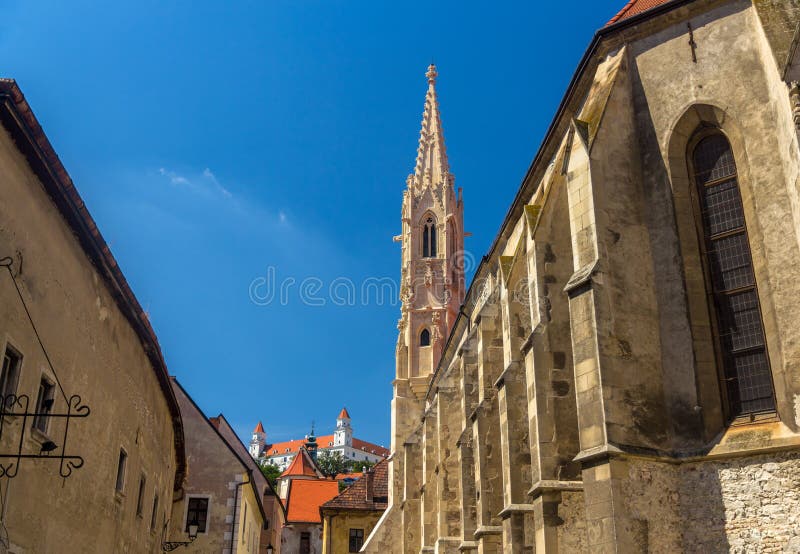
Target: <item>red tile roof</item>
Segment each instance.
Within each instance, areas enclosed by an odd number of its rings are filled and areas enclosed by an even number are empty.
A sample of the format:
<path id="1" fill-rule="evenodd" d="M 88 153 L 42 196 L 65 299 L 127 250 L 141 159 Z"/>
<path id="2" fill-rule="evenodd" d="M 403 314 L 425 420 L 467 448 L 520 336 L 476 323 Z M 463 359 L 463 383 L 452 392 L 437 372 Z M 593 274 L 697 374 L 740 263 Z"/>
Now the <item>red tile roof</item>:
<path id="1" fill-rule="evenodd" d="M 666 3 L 671 0 L 631 0 L 605 25 L 607 26 L 629 18 L 633 16 Z"/>
<path id="2" fill-rule="evenodd" d="M 353 472 L 351 473 L 340 473 L 335 476 L 334 480 L 338 481 L 351 480 L 356 480 L 362 477 L 363 472 Z"/>
<path id="3" fill-rule="evenodd" d="M 294 440 L 271 444 L 268 444 L 265 449 L 265 455 L 269 457 L 283 455 L 293 455 L 297 453 L 302 446 L 306 444 L 306 439 L 296 439 Z M 390 451 L 383 447 L 353 437 L 353 448 L 383 457 L 388 457 Z M 332 447 L 334 442 L 334 435 L 326 435 L 315 438 L 320 450 L 326 449 Z"/>
<path id="4" fill-rule="evenodd" d="M 264 429 L 261 421 L 259 421 L 255 429 L 254 428 L 254 433 L 264 433 Z"/>
<path id="5" fill-rule="evenodd" d="M 385 458 L 389 456 L 390 452 L 389 450 L 383 447 L 355 438 L 353 438 L 353 448 L 362 451 L 379 455 Z"/>
<path id="6" fill-rule="evenodd" d="M 322 475 L 317 469 L 306 450 L 302 448 L 299 453 L 292 461 L 285 471 L 281 474 L 281 478 L 289 476 L 304 476 L 321 477 Z"/>
<path id="7" fill-rule="evenodd" d="M 344 406 L 338 416 L 338 419 L 351 419 L 350 416 L 345 407 Z"/>
<path id="8" fill-rule="evenodd" d="M 340 494 L 322 505 L 321 509 L 372 510 L 385 510 L 388 505 L 388 460 L 383 460 L 373 467 L 373 479 L 372 500 L 367 500 L 367 480 L 365 476 L 359 479 Z"/>
<path id="9" fill-rule="evenodd" d="M 293 480 L 290 484 L 287 503 L 287 512 L 286 523 L 298 523 L 302 522 L 315 523 L 321 523 L 320 506 L 337 496 L 339 492 L 338 482 L 334 480 Z"/>

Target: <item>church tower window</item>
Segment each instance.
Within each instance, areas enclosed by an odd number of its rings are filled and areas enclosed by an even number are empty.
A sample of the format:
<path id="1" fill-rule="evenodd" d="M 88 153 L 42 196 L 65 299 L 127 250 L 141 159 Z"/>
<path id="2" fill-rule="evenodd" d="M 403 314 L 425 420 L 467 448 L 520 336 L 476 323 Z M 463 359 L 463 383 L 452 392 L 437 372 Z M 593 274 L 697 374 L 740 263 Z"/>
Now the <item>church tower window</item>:
<path id="1" fill-rule="evenodd" d="M 432 216 L 428 216 L 423 225 L 423 231 L 422 238 L 423 242 L 422 255 L 426 258 L 430 257 L 432 258 L 437 256 L 437 240 L 436 225 Z"/>
<path id="2" fill-rule="evenodd" d="M 426 328 L 427 329 L 423 329 L 420 335 L 420 345 L 421 347 L 430 346 L 430 331 Z"/>
<path id="3" fill-rule="evenodd" d="M 713 309 L 715 336 L 729 412 L 732 418 L 744 415 L 775 410 L 774 393 L 759 300 L 735 161 L 728 139 L 718 131 L 701 139 L 692 150 L 693 173 L 699 203 L 704 253 L 708 270 L 708 290 Z"/>

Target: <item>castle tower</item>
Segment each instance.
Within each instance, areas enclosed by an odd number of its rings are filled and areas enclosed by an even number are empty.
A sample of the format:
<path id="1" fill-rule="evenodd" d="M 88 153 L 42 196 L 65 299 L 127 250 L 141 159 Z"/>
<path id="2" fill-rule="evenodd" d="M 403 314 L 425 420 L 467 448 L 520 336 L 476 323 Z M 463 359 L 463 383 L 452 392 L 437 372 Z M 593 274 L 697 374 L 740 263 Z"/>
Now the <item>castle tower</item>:
<path id="1" fill-rule="evenodd" d="M 398 323 L 399 334 L 396 351 L 396 374 L 392 407 L 392 452 L 396 452 L 420 418 L 424 396 L 448 335 L 454 323 L 464 296 L 463 237 L 463 204 L 460 193 L 454 190 L 454 178 L 449 169 L 436 90 L 437 71 L 434 65 L 430 65 L 426 74 L 428 84 L 414 172 L 406 180 L 401 213 L 402 233 L 394 238 L 402 244 L 401 267 L 401 317 Z"/>
<path id="2" fill-rule="evenodd" d="M 264 451 L 266 446 L 266 435 L 261 421 L 259 421 L 253 432 L 250 443 L 249 448 L 250 453 L 253 458 L 259 458 Z"/>
<path id="3" fill-rule="evenodd" d="M 352 440 L 353 434 L 351 424 L 351 418 L 345 407 L 343 408 L 337 418 L 336 428 L 334 434 L 334 446 L 352 446 Z"/>
<path id="4" fill-rule="evenodd" d="M 456 318 L 464 296 L 463 245 L 463 202 L 454 189 L 454 177 L 449 170 L 435 85 L 437 74 L 435 66 L 430 65 L 426 74 L 428 85 L 414 173 L 408 176 L 402 204 L 402 234 L 394 238 L 402 244 L 401 273 L 401 317 L 398 323 L 399 334 L 397 348 L 396 377 L 398 384 L 408 386 L 416 397 L 423 395 L 443 349 L 443 345 Z"/>

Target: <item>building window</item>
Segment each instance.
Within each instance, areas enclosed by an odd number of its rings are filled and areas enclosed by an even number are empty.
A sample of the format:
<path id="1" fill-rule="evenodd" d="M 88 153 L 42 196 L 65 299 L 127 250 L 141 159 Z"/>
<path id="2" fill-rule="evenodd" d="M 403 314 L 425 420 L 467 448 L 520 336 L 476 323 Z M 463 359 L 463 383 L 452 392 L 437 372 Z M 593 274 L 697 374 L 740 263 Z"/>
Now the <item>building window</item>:
<path id="1" fill-rule="evenodd" d="M 145 476 L 143 474 L 140 478 L 139 487 L 137 497 L 137 501 L 136 512 L 137 516 L 141 517 L 143 515 L 144 499 L 146 480 Z"/>
<path id="2" fill-rule="evenodd" d="M 750 247 L 734 157 L 728 139 L 718 132 L 699 140 L 692 153 L 694 180 L 697 188 L 703 234 L 703 248 L 709 271 L 709 293 L 713 301 L 715 340 L 722 367 L 724 387 L 727 396 L 729 415 L 733 417 L 775 410 L 774 392 L 761 315 L 760 302 L 756 285 Z"/>
<path id="3" fill-rule="evenodd" d="M 242 539 L 245 544 L 247 544 L 247 510 L 248 506 L 245 502 L 244 506 L 243 525 L 243 533 L 242 535 L 243 539 Z"/>
<path id="4" fill-rule="evenodd" d="M 300 554 L 310 554 L 310 533 L 306 532 L 302 532 L 300 536 L 300 548 L 299 550 Z"/>
<path id="5" fill-rule="evenodd" d="M 54 401 L 55 386 L 46 378 L 42 376 L 37 395 L 36 407 L 35 411 L 37 415 L 33 418 L 33 427 L 42 433 L 46 433 L 49 421 L 49 413 L 51 412 Z"/>
<path id="6" fill-rule="evenodd" d="M 6 346 L 2 363 L 2 369 L 0 373 L 0 399 L 9 407 L 11 403 L 7 396 L 16 394 L 22 358 L 18 352 L 9 346 Z"/>
<path id="7" fill-rule="evenodd" d="M 422 243 L 422 256 L 426 258 L 430 257 L 434 259 L 437 255 L 437 247 L 436 224 L 432 216 L 428 216 L 423 224 Z"/>
<path id="8" fill-rule="evenodd" d="M 208 512 L 209 499 L 206 497 L 190 497 L 188 500 L 187 514 L 185 524 L 185 532 L 189 532 L 189 526 L 194 523 L 194 524 L 198 525 L 198 532 L 206 532 L 206 528 Z"/>
<path id="9" fill-rule="evenodd" d="M 349 552 L 359 552 L 363 545 L 364 537 L 364 529 L 353 529 L 352 527 L 349 531 Z"/>
<path id="10" fill-rule="evenodd" d="M 118 467 L 115 488 L 116 492 L 122 493 L 124 489 L 126 468 L 127 460 L 127 454 L 124 449 L 120 449 L 118 463 Z"/>
<path id="11" fill-rule="evenodd" d="M 427 328 L 422 330 L 420 334 L 420 346 L 424 347 L 429 346 L 430 346 L 430 332 Z"/>
<path id="12" fill-rule="evenodd" d="M 157 493 L 154 496 L 151 516 L 150 527 L 151 532 L 155 530 L 159 505 L 159 497 Z"/>

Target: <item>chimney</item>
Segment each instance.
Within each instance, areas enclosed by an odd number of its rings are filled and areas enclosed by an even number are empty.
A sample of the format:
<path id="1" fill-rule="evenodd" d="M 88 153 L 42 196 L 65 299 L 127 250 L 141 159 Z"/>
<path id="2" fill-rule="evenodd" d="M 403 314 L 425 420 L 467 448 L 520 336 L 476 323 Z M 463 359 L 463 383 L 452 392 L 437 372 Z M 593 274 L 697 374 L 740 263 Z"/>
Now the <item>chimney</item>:
<path id="1" fill-rule="evenodd" d="M 366 495 L 365 502 L 371 503 L 373 502 L 374 492 L 374 470 L 370 468 L 364 471 L 363 477 L 365 481 Z"/>

